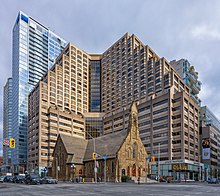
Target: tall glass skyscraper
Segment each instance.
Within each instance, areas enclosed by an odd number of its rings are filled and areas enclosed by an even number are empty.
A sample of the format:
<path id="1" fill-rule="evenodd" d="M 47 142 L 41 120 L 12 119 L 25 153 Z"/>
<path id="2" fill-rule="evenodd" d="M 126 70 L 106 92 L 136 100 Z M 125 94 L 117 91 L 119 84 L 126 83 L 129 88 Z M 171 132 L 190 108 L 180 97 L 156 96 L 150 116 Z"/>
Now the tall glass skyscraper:
<path id="1" fill-rule="evenodd" d="M 7 82 L 4 87 L 3 108 L 4 112 L 3 125 L 3 139 L 5 140 L 9 140 L 12 136 L 12 98 L 12 78 L 8 78 Z M 3 166 L 4 164 L 6 171 L 4 172 L 8 172 L 10 171 L 11 157 L 11 150 L 7 145 L 3 146 Z"/>
<path id="2" fill-rule="evenodd" d="M 12 116 L 13 130 L 13 136 L 16 141 L 16 148 L 12 150 L 12 163 L 15 167 L 15 172 L 23 171 L 27 163 L 27 141 L 28 119 L 28 95 L 31 89 L 36 85 L 39 80 L 47 71 L 54 63 L 56 58 L 60 53 L 62 49 L 66 46 L 66 41 L 61 38 L 55 34 L 46 27 L 27 15 L 20 11 L 16 20 L 13 30 L 13 55 L 12 70 L 13 86 L 12 84 L 13 91 L 12 95 L 13 107 L 12 105 L 13 112 Z"/>

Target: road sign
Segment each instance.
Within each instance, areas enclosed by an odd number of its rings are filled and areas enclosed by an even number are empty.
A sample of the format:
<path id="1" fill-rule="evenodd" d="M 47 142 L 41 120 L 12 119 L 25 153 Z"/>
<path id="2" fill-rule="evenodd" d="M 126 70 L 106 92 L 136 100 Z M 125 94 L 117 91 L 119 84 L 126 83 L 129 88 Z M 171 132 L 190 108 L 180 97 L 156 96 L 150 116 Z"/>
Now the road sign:
<path id="1" fill-rule="evenodd" d="M 107 156 L 102 156 L 103 159 L 107 159 Z"/>

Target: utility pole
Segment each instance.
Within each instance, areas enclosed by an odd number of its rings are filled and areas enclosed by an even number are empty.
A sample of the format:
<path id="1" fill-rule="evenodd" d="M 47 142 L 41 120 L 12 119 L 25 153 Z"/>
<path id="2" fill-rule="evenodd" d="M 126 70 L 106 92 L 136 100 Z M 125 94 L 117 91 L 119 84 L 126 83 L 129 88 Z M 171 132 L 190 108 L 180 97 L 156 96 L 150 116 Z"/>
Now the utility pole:
<path id="1" fill-rule="evenodd" d="M 95 138 L 88 132 L 85 133 L 88 134 L 93 140 L 93 153 L 95 153 L 94 162 L 94 171 L 95 179 L 95 183 L 97 183 L 97 173 L 96 160 L 96 153 L 95 142 Z"/>
<path id="2" fill-rule="evenodd" d="M 158 183 L 160 179 L 160 144 L 159 142 L 158 151 Z"/>
<path id="3" fill-rule="evenodd" d="M 108 157 L 104 157 L 104 183 L 106 183 L 106 158 Z"/>
<path id="4" fill-rule="evenodd" d="M 198 159 L 199 163 L 199 174 L 197 175 L 199 175 L 198 179 L 200 182 L 201 178 L 201 172 L 200 159 L 200 154 L 199 157 L 199 161 Z"/>
<path id="5" fill-rule="evenodd" d="M 95 155 L 94 164 L 94 169 L 95 179 L 95 183 L 97 183 L 97 173 L 96 160 L 96 154 Z M 94 150 L 94 154 L 95 152 L 96 153 L 95 144 L 95 139 L 96 138 L 92 137 L 93 138 Z"/>

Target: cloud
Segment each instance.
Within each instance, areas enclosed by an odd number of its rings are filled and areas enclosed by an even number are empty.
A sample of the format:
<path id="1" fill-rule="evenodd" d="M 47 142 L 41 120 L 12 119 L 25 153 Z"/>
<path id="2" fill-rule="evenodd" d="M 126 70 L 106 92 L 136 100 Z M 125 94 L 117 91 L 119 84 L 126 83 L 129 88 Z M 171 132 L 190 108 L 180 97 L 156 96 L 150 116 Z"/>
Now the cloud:
<path id="1" fill-rule="evenodd" d="M 219 102 L 220 92 L 219 92 L 217 87 L 213 85 L 208 85 L 210 84 L 206 83 L 202 85 L 202 89 L 199 95 L 199 96 L 202 101 L 202 105 L 207 105 L 211 111 L 215 114 L 218 119 L 220 115 L 220 106 Z"/>
<path id="2" fill-rule="evenodd" d="M 201 40 L 220 40 L 220 28 L 219 30 L 216 26 L 212 25 L 198 25 L 200 26 L 196 26 L 192 28 L 191 33 L 194 39 L 195 38 Z"/>

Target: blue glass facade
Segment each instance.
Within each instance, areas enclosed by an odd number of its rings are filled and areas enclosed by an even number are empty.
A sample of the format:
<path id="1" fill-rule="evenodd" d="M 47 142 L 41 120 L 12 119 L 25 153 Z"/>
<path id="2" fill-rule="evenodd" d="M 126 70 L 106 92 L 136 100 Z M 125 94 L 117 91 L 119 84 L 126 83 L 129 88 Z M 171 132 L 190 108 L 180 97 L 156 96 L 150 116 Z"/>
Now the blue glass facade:
<path id="1" fill-rule="evenodd" d="M 13 61 L 12 70 L 13 86 L 12 84 L 13 92 L 12 96 L 13 102 L 13 113 L 12 117 L 13 127 L 13 136 L 16 141 L 16 148 L 12 150 L 12 164 L 15 165 L 15 172 L 19 172 L 24 169 L 27 162 L 27 142 L 28 120 L 28 96 L 31 90 L 52 65 L 62 49 L 66 46 L 66 42 L 41 24 L 25 14 L 20 11 L 13 29 Z M 55 45 L 55 48 L 51 47 Z"/>
<path id="2" fill-rule="evenodd" d="M 99 60 L 91 60 L 90 63 L 90 112 L 100 112 L 101 110 L 101 61 Z"/>
<path id="3" fill-rule="evenodd" d="M 3 108 L 4 106 L 3 123 L 3 139 L 5 140 L 9 140 L 12 136 L 12 78 L 8 78 L 7 82 L 4 87 Z M 6 172 L 9 172 L 9 166 L 11 163 L 11 149 L 7 146 L 3 146 L 3 165 L 6 166 Z"/>

